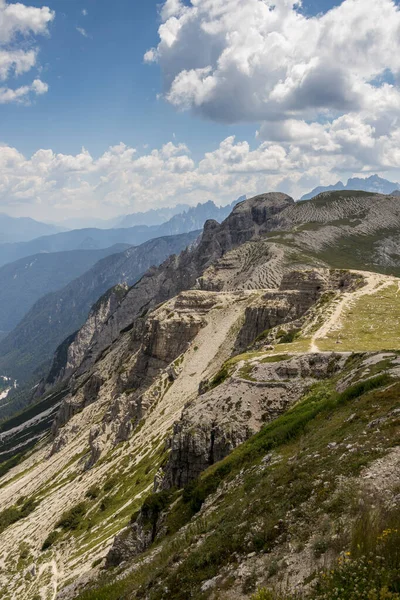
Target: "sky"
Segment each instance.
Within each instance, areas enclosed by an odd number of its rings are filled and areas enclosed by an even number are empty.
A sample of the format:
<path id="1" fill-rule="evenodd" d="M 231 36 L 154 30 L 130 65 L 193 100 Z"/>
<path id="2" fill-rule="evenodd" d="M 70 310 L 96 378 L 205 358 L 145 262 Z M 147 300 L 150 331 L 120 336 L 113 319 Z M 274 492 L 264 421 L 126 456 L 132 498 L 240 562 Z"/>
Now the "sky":
<path id="1" fill-rule="evenodd" d="M 365 177 L 375 172 L 394 181 L 400 180 L 400 92 L 399 88 L 400 8 L 393 0 L 193 0 L 113 0 L 31 0 L 16 2 L 0 1 L 0 212 L 57 222 L 67 218 L 105 218 L 184 202 L 194 204 L 211 199 L 223 205 L 242 195 L 281 190 L 297 198 L 319 184 L 327 185 L 354 175 Z"/>

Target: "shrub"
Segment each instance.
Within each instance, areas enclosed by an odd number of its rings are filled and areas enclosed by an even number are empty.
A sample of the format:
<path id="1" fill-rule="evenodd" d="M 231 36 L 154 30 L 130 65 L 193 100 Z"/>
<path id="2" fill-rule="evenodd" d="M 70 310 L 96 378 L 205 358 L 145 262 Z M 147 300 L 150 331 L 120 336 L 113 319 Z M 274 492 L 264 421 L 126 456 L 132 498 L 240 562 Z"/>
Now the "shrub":
<path id="1" fill-rule="evenodd" d="M 111 500 L 110 496 L 105 496 L 101 502 L 100 505 L 100 510 L 103 512 L 107 510 L 112 504 L 112 500 Z"/>
<path id="2" fill-rule="evenodd" d="M 118 480 L 117 476 L 113 476 L 107 480 L 106 481 L 103 487 L 103 489 L 105 492 L 109 492 L 118 484 Z"/>
<path id="3" fill-rule="evenodd" d="M 313 547 L 313 552 L 315 557 L 318 558 L 322 556 L 322 555 L 326 553 L 329 547 L 329 543 L 326 539 L 322 538 L 319 538 L 314 542 Z"/>
<path id="4" fill-rule="evenodd" d="M 61 528 L 64 530 L 76 530 L 80 525 L 85 515 L 87 510 L 87 506 L 85 502 L 81 502 L 76 505 L 62 515 L 56 526 Z"/>
<path id="5" fill-rule="evenodd" d="M 161 492 L 152 494 L 147 497 L 144 502 L 141 509 L 141 513 L 143 520 L 144 524 L 150 524 L 151 526 L 155 526 L 160 514 L 166 509 L 169 504 L 170 500 L 170 493 L 167 491 L 163 491 Z"/>
<path id="6" fill-rule="evenodd" d="M 55 543 L 59 536 L 59 534 L 57 531 L 53 530 L 48 536 L 44 542 L 41 549 L 43 551 L 47 550 L 50 547 Z"/>
<path id="7" fill-rule="evenodd" d="M 15 506 L 12 506 L 0 512 L 0 533 L 4 531 L 9 526 L 26 517 L 35 509 L 36 505 L 32 499 L 26 500 L 22 497 Z"/>
<path id="8" fill-rule="evenodd" d="M 100 490 L 98 486 L 95 485 L 90 488 L 87 491 L 85 495 L 88 499 L 93 500 L 97 499 L 100 493 Z"/>
<path id="9" fill-rule="evenodd" d="M 299 336 L 301 331 L 297 329 L 293 329 L 285 333 L 281 336 L 279 340 L 279 344 L 283 344 L 290 343 L 294 342 Z"/>

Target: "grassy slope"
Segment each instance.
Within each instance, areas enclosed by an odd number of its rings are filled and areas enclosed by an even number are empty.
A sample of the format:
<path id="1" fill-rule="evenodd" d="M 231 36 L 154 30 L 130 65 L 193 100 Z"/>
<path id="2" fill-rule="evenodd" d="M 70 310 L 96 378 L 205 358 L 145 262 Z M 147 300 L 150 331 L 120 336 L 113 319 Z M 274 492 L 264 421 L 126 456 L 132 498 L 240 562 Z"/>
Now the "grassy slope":
<path id="1" fill-rule="evenodd" d="M 203 599 L 210 597 L 211 592 L 200 591 L 202 583 L 220 573 L 224 574 L 220 587 L 229 589 L 232 583 L 227 566 L 235 567 L 246 554 L 253 552 L 265 556 L 265 573 L 256 575 L 255 580 L 268 580 L 268 574 L 280 566 L 279 549 L 284 547 L 289 533 L 291 546 L 300 554 L 312 538 L 316 544 L 320 537 L 324 540 L 319 546 L 323 554 L 330 549 L 337 553 L 350 545 L 349 532 L 342 527 L 347 518 L 355 519 L 360 511 L 357 486 L 340 486 L 340 476 L 352 482 L 367 465 L 400 442 L 399 416 L 387 417 L 399 405 L 400 383 L 389 385 L 385 376 L 374 378 L 370 391 L 365 386 L 357 385 L 341 396 L 333 391 L 333 381 L 319 384 L 293 409 L 265 428 L 220 463 L 207 470 L 195 484 L 185 490 L 168 517 L 170 535 L 151 562 L 141 565 L 124 580 L 81 595 L 80 600 L 108 600 L 145 597 L 154 600 L 169 598 L 183 600 L 189 597 Z M 223 491 L 216 502 L 217 510 L 197 514 L 205 499 L 223 486 Z M 367 437 L 364 432 L 368 424 L 378 418 L 386 418 L 383 426 L 371 430 Z M 272 452 L 274 458 L 270 467 L 262 462 L 263 456 Z M 191 520 L 191 524 L 182 534 L 179 529 Z M 346 448 L 350 440 L 354 451 Z M 333 450 L 327 445 L 338 444 Z"/>
<path id="2" fill-rule="evenodd" d="M 341 351 L 356 351 L 367 350 L 374 351 L 382 348 L 382 343 L 389 349 L 400 349 L 400 297 L 398 284 L 395 284 L 382 290 L 377 290 L 375 294 L 360 297 L 353 305 L 346 307 L 341 318 L 341 327 L 336 331 L 329 332 L 326 339 L 317 342 L 321 350 L 333 350 L 339 336 L 340 342 L 339 347 Z"/>

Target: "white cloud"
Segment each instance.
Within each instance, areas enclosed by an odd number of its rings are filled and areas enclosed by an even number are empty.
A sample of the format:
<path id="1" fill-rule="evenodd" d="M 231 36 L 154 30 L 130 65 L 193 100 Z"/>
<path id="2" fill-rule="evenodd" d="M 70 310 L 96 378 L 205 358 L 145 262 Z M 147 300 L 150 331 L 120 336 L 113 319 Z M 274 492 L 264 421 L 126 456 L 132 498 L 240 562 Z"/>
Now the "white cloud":
<path id="1" fill-rule="evenodd" d="M 87 38 L 89 37 L 88 34 L 85 29 L 80 27 L 76 27 L 76 29 L 83 37 Z"/>
<path id="2" fill-rule="evenodd" d="M 261 131 L 255 147 L 232 136 L 225 139 L 216 147 L 195 162 L 187 145 L 170 142 L 159 149 L 135 149 L 121 143 L 108 149 L 97 159 L 84 148 L 75 155 L 56 154 L 51 150 L 39 150 L 29 158 L 24 156 L 16 149 L 0 144 L 0 209 L 16 215 L 26 215 L 46 219 L 62 219 L 66 214 L 89 217 L 94 214 L 106 217 L 184 202 L 192 204 L 210 199 L 220 204 L 226 203 L 243 194 L 251 195 L 268 191 L 281 190 L 298 197 L 320 183 L 329 185 L 346 176 L 379 173 L 395 181 L 400 178 L 400 126 L 389 128 L 382 122 L 378 127 L 356 115 L 346 115 L 324 124 L 310 123 L 293 120 L 275 124 L 269 135 L 275 141 L 263 141 Z"/>
<path id="3" fill-rule="evenodd" d="M 5 87 L 0 87 L 0 104 L 4 104 L 12 102 L 23 103 L 29 103 L 30 99 L 33 95 L 40 95 L 46 93 L 48 90 L 48 84 L 44 83 L 39 79 L 35 79 L 31 85 L 27 85 L 14 89 L 9 88 Z"/>
<path id="4" fill-rule="evenodd" d="M 34 36 L 47 35 L 49 24 L 53 21 L 55 13 L 47 7 L 38 8 L 27 6 L 21 3 L 8 4 L 5 0 L 0 0 L 0 81 L 5 82 L 12 77 L 17 77 L 28 72 L 37 65 L 38 51 L 35 42 Z M 34 95 L 44 94 L 48 90 L 48 86 L 39 79 L 34 79 L 31 84 L 11 88 L 6 85 L 0 88 L 0 103 L 21 102 L 29 102 Z"/>
<path id="5" fill-rule="evenodd" d="M 153 48 L 149 50 L 144 54 L 144 61 L 145 63 L 149 63 L 156 62 L 157 58 L 157 50 Z"/>
<path id="6" fill-rule="evenodd" d="M 31 50 L 27 51 L 19 50 L 12 50 L 8 51 L 0 49 L 0 80 L 5 81 L 13 73 L 17 76 L 27 72 L 35 66 L 37 57 L 37 50 Z"/>
<path id="7" fill-rule="evenodd" d="M 8 4 L 6 0 L 0 0 L 0 44 L 7 44 L 13 41 L 19 35 L 27 36 L 31 34 L 38 35 L 43 35 L 47 33 L 49 23 L 54 19 L 55 13 L 47 7 L 38 8 L 27 6 L 21 3 Z"/>
<path id="8" fill-rule="evenodd" d="M 82 14 L 83 16 L 87 16 L 88 14 L 88 10 L 86 9 L 82 9 Z"/>
<path id="9" fill-rule="evenodd" d="M 396 82 L 400 74 L 400 8 L 393 0 L 345 0 L 338 6 L 323 14 L 308 18 L 302 13 L 300 3 L 293 0 L 193 0 L 186 7 L 178 0 L 167 0 L 160 11 L 162 22 L 159 28 L 160 44 L 146 53 L 146 62 L 158 61 L 164 77 L 165 98 L 178 109 L 187 110 L 216 121 L 231 122 L 317 121 L 322 117 L 331 121 L 343 115 L 357 113 L 365 115 L 371 110 L 381 116 L 388 110 L 399 112 L 400 96 L 398 87 L 384 83 L 389 72 Z M 268 125 L 262 129 L 268 131 Z"/>
<path id="10" fill-rule="evenodd" d="M 48 84 L 43 82 L 39 79 L 35 79 L 32 84 L 31 89 L 38 95 L 46 94 L 49 88 Z"/>
<path id="11" fill-rule="evenodd" d="M 185 11 L 185 7 L 180 0 L 166 0 L 160 11 L 161 17 L 163 21 L 165 21 L 172 17 L 178 17 L 182 15 Z"/>

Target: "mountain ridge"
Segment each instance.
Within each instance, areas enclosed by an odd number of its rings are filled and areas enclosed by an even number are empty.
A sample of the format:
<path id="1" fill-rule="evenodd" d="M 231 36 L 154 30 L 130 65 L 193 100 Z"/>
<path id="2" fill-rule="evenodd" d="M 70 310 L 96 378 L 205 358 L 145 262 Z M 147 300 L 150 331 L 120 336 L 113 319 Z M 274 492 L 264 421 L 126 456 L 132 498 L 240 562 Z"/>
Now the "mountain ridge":
<path id="1" fill-rule="evenodd" d="M 186 212 L 172 216 L 170 220 L 158 225 L 138 225 L 131 227 L 104 229 L 89 228 L 73 230 L 36 238 L 30 242 L 18 243 L 0 244 L 0 266 L 38 253 L 66 251 L 80 249 L 103 249 L 119 243 L 136 246 L 153 239 L 170 235 L 176 235 L 198 230 L 202 228 L 206 220 L 211 218 L 223 220 L 229 213 L 232 207 L 243 198 L 240 198 L 226 207 L 217 207 L 212 201 L 189 208 Z"/>
<path id="2" fill-rule="evenodd" d="M 63 339 L 79 328 L 96 300 L 111 287 L 118 284 L 132 285 L 152 264 L 158 264 L 170 255 L 180 251 L 197 238 L 199 231 L 186 234 L 154 239 L 136 247 L 130 247 L 126 251 L 103 258 L 87 271 L 63 288 L 39 299 L 13 331 L 8 334 L 0 343 L 0 370 L 21 381 L 25 381 L 40 364 L 49 359 Z M 25 378 L 17 376 L 24 368 Z M 35 353 L 30 352 L 35 346 Z"/>
<path id="3" fill-rule="evenodd" d="M 13 263 L 9 263 L 0 267 L 0 280 L 2 284 L 0 291 L 0 330 L 11 331 L 39 298 L 66 285 L 71 281 L 93 266 L 97 261 L 106 256 L 123 251 L 127 246 L 120 244 L 101 250 L 74 250 L 57 253 L 43 253 L 20 259 Z"/>
<path id="4" fill-rule="evenodd" d="M 311 199 L 324 192 L 335 191 L 356 190 L 386 194 L 390 194 L 395 190 L 399 190 L 400 184 L 398 183 L 391 182 L 376 175 L 373 175 L 367 178 L 356 178 L 358 177 L 349 178 L 346 184 L 339 180 L 335 185 L 325 186 L 319 186 L 310 192 L 301 197 L 302 201 Z"/>
<path id="5" fill-rule="evenodd" d="M 65 228 L 59 225 L 43 223 L 28 217 L 12 217 L 6 213 L 0 212 L 0 244 L 10 242 L 27 242 L 40 236 L 51 234 L 55 234 L 59 232 L 65 231 Z"/>

